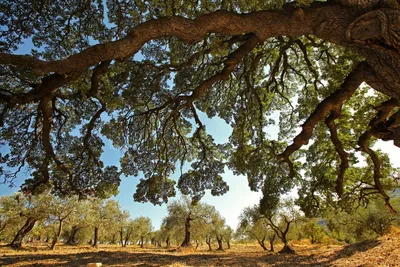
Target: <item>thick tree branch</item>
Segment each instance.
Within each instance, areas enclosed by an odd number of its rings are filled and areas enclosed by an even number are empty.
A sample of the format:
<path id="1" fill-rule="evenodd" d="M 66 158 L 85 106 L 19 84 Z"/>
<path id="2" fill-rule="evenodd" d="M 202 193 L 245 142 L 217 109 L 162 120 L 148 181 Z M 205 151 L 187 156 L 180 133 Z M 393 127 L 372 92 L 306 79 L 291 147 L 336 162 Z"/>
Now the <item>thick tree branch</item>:
<path id="1" fill-rule="evenodd" d="M 107 61 L 102 62 L 94 68 L 91 80 L 91 87 L 87 94 L 88 97 L 92 97 L 97 96 L 99 88 L 100 77 L 106 73 L 111 62 L 111 60 L 107 60 Z"/>
<path id="2" fill-rule="evenodd" d="M 92 46 L 81 52 L 62 60 L 48 62 L 24 55 L 13 55 L 0 53 L 0 64 L 15 65 L 31 68 L 37 75 L 43 75 L 52 72 L 63 74 L 84 70 L 89 67 L 105 61 L 128 58 L 136 54 L 145 43 L 151 40 L 166 37 L 176 36 L 183 41 L 193 43 L 200 41 L 209 33 L 221 33 L 231 35 L 240 35 L 244 33 L 255 33 L 259 38 L 264 39 L 275 36 L 295 36 L 323 33 L 322 27 L 333 24 L 337 26 L 331 29 L 329 36 L 324 36 L 333 42 L 338 43 L 346 42 L 343 31 L 355 18 L 356 13 L 343 7 L 326 3 L 315 2 L 310 7 L 302 9 L 288 8 L 284 11 L 263 11 L 244 14 L 237 14 L 233 12 L 219 11 L 200 16 L 194 19 L 189 19 L 179 16 L 147 21 L 132 29 L 126 37 L 116 41 Z"/>
<path id="3" fill-rule="evenodd" d="M 386 206 L 390 211 L 394 213 L 396 212 L 390 203 L 390 198 L 384 190 L 384 189 L 380 180 L 382 178 L 381 171 L 381 163 L 379 158 L 375 152 L 369 147 L 369 142 L 372 135 L 370 131 L 366 131 L 359 139 L 358 144 L 360 147 L 361 151 L 367 153 L 373 162 L 374 168 L 374 172 L 373 176 L 374 182 L 374 188 L 379 192 L 377 193 L 381 194 L 385 202 Z"/>
<path id="4" fill-rule="evenodd" d="M 77 73 L 73 73 L 69 75 L 64 75 L 54 74 L 47 76 L 43 78 L 41 83 L 33 86 L 33 89 L 26 93 L 16 94 L 12 96 L 8 96 L 4 99 L 8 104 L 10 106 L 17 104 L 24 104 L 39 101 L 47 97 L 51 97 L 59 88 L 66 85 L 70 82 L 76 79 L 80 75 Z"/>
<path id="5" fill-rule="evenodd" d="M 50 163 L 50 159 L 54 160 L 58 168 L 59 168 L 63 171 L 68 175 L 70 184 L 73 185 L 72 174 L 70 170 L 57 156 L 54 151 L 53 147 L 51 143 L 51 128 L 53 120 L 52 115 L 53 117 L 53 110 L 52 101 L 51 97 L 46 97 L 40 101 L 39 106 L 43 116 L 42 121 L 43 126 L 42 127 L 42 143 L 45 153 L 45 159 L 42 166 L 42 172 L 45 177 L 45 183 L 49 181 L 48 166 Z"/>
<path id="6" fill-rule="evenodd" d="M 224 63 L 224 68 L 220 72 L 215 74 L 203 82 L 198 86 L 194 89 L 190 95 L 179 95 L 160 106 L 149 110 L 141 114 L 146 115 L 151 113 L 155 113 L 168 107 L 172 107 L 172 111 L 167 118 L 164 124 L 163 133 L 168 122 L 177 115 L 179 111 L 185 107 L 190 108 L 193 104 L 193 102 L 197 100 L 202 98 L 208 89 L 212 87 L 216 83 L 228 79 L 230 74 L 234 71 L 236 67 L 248 53 L 250 53 L 261 41 L 258 37 L 254 35 L 236 50 L 228 56 Z"/>
<path id="7" fill-rule="evenodd" d="M 347 76 L 340 88 L 325 99 L 320 103 L 312 114 L 308 118 L 302 126 L 302 130 L 294 139 L 292 144 L 286 148 L 286 150 L 277 157 L 282 160 L 287 161 L 292 154 L 303 146 L 307 144 L 313 133 L 314 128 L 316 124 L 327 117 L 330 113 L 334 109 L 341 106 L 345 100 L 349 99 L 362 82 L 365 80 L 368 75 L 371 75 L 371 71 L 369 66 L 364 62 L 362 62 Z"/>
<path id="8" fill-rule="evenodd" d="M 394 145 L 400 147 L 398 133 L 400 126 L 398 120 L 399 111 L 391 115 L 394 109 L 399 107 L 398 100 L 392 98 L 382 103 L 379 107 L 374 108 L 378 111 L 376 116 L 369 124 L 371 134 L 375 137 L 386 141 L 390 140 L 394 140 Z"/>
<path id="9" fill-rule="evenodd" d="M 331 113 L 329 117 L 325 120 L 325 123 L 328 127 L 330 132 L 330 136 L 331 140 L 335 147 L 336 151 L 340 158 L 341 162 L 340 166 L 339 167 L 338 176 L 336 182 L 336 192 L 340 198 L 343 194 L 343 185 L 344 177 L 345 173 L 349 166 L 348 155 L 348 153 L 344 150 L 343 145 L 338 136 L 337 129 L 336 125 L 334 121 L 339 118 L 341 111 L 341 106 L 337 106 L 339 107 L 334 108 Z"/>
<path id="10" fill-rule="evenodd" d="M 395 212 L 394 208 L 390 205 L 390 198 L 384 190 L 380 180 L 382 178 L 381 171 L 381 163 L 379 158 L 375 152 L 369 147 L 370 138 L 378 131 L 375 129 L 379 128 L 379 125 L 384 124 L 387 118 L 390 114 L 394 108 L 398 107 L 398 101 L 395 99 L 389 99 L 376 108 L 378 111 L 377 116 L 373 118 L 369 124 L 370 130 L 365 131 L 359 138 L 358 143 L 360 150 L 368 154 L 372 161 L 374 166 L 374 173 L 373 177 L 374 181 L 374 187 L 378 192 L 383 197 L 387 207 L 391 212 Z M 394 115 L 397 116 L 397 114 Z"/>

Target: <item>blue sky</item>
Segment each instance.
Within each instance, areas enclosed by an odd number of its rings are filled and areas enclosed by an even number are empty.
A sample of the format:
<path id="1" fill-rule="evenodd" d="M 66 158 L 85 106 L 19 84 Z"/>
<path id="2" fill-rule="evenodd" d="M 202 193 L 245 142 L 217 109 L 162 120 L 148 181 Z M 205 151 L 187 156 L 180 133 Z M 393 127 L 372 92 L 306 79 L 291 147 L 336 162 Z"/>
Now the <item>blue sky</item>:
<path id="1" fill-rule="evenodd" d="M 231 188 L 225 195 L 217 197 L 211 196 L 209 192 L 203 197 L 202 201 L 215 206 L 226 219 L 227 222 L 231 227 L 236 228 L 238 221 L 238 216 L 243 208 L 250 205 L 257 204 L 261 195 L 259 192 L 253 192 L 249 189 L 246 177 L 242 176 L 236 176 L 230 171 L 227 168 L 222 176 Z M 114 198 L 119 201 L 122 208 L 128 210 L 133 218 L 140 216 L 147 216 L 151 218 L 155 228 L 159 228 L 163 217 L 167 216 L 166 205 L 156 206 L 150 203 L 138 203 L 133 201 L 133 195 L 140 178 L 140 174 L 139 177 L 128 177 L 122 176 L 121 183 L 119 190 L 119 194 Z M 222 143 L 227 142 L 232 130 L 230 126 L 225 123 L 222 119 L 216 117 L 212 119 L 207 118 L 206 114 L 199 112 L 200 118 L 206 126 L 207 132 L 211 134 L 217 143 Z M 121 155 L 120 151 L 113 147 L 109 140 L 104 139 L 106 145 L 102 157 L 102 159 L 106 165 L 114 165 L 119 166 L 119 159 Z M 10 188 L 6 185 L 0 184 L 0 195 L 8 195 L 18 190 L 18 186 L 23 183 L 25 177 L 22 173 L 16 181 L 17 187 Z M 176 173 L 173 178 L 178 178 L 180 173 Z M 0 151 L 5 152 L 4 147 Z"/>

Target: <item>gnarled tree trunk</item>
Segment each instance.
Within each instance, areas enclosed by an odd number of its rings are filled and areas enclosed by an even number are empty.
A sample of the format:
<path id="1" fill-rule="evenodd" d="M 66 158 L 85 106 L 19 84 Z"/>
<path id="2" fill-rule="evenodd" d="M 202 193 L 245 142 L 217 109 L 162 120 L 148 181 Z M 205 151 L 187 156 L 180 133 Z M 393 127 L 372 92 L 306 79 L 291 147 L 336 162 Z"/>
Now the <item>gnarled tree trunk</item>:
<path id="1" fill-rule="evenodd" d="M 262 247 L 265 252 L 267 249 L 264 242 L 265 242 L 265 235 L 262 239 L 258 239 L 257 237 L 257 240 L 258 244 Z"/>
<path id="2" fill-rule="evenodd" d="M 37 220 L 37 219 L 29 217 L 26 221 L 25 223 L 17 233 L 13 240 L 9 245 L 10 246 L 14 249 L 18 249 L 22 247 L 22 243 L 23 239 L 26 235 L 28 233 L 32 230 Z"/>
<path id="3" fill-rule="evenodd" d="M 210 251 L 212 250 L 211 243 L 211 237 L 212 236 L 208 235 L 206 237 L 206 242 L 209 248 L 209 252 Z"/>
<path id="4" fill-rule="evenodd" d="M 86 227 L 88 226 L 82 227 L 80 227 L 76 225 L 75 224 L 72 228 L 67 241 L 66 244 L 69 245 L 75 245 L 77 244 L 76 237 L 77 232 L 81 229 Z"/>
<path id="5" fill-rule="evenodd" d="M 123 233 L 122 228 L 119 232 L 120 238 L 121 247 L 125 247 L 123 237 Z"/>
<path id="6" fill-rule="evenodd" d="M 275 234 L 271 236 L 269 240 L 270 246 L 270 252 L 274 252 L 274 243 L 276 238 L 276 234 Z"/>
<path id="7" fill-rule="evenodd" d="M 191 227 L 191 223 L 192 219 L 189 215 L 186 219 L 185 224 L 185 238 L 181 245 L 181 247 L 187 247 L 191 246 L 190 240 L 191 238 L 191 232 L 190 234 Z"/>
<path id="8" fill-rule="evenodd" d="M 140 247 L 143 248 L 144 248 L 144 237 L 142 236 L 140 240 Z"/>
<path id="9" fill-rule="evenodd" d="M 96 248 L 98 248 L 98 232 L 99 228 L 97 227 L 95 227 L 94 230 L 94 238 L 92 246 Z"/>
<path id="10" fill-rule="evenodd" d="M 63 221 L 65 220 L 62 219 L 60 220 L 59 221 L 59 225 L 57 233 L 55 235 L 50 249 L 54 250 L 61 234 L 62 230 Z"/>
<path id="11" fill-rule="evenodd" d="M 222 251 L 224 251 L 223 247 L 223 243 L 222 240 L 223 242 L 223 237 L 218 235 L 216 235 L 217 243 L 218 241 L 218 246 L 217 250 Z"/>

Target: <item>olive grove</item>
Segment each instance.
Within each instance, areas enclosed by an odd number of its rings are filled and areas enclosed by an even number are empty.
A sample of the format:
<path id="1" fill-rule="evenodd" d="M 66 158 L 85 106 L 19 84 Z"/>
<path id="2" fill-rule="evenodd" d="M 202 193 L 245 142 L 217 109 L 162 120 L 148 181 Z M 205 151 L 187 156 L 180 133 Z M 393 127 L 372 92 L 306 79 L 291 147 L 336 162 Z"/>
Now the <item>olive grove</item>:
<path id="1" fill-rule="evenodd" d="M 214 196 L 224 194 L 230 188 L 223 179 L 225 166 L 247 177 L 251 190 L 261 190 L 273 211 L 279 201 L 279 196 L 291 190 L 296 184 L 299 188 L 299 204 L 306 214 L 316 216 L 321 209 L 330 205 L 366 204 L 371 197 L 380 197 L 389 209 L 394 211 L 389 192 L 396 187 L 397 170 L 392 168 L 387 155 L 372 148 L 377 139 L 389 141 L 400 147 L 399 104 L 400 68 L 400 4 L 397 0 L 257 1 L 221 0 L 212 1 L 176 0 L 159 1 L 124 0 L 16 1 L 0 2 L 0 143 L 3 148 L 0 157 L 0 173 L 4 182 L 13 183 L 22 170 L 30 173 L 22 187 L 23 191 L 36 194 L 51 188 L 54 194 L 104 197 L 117 192 L 121 174 L 141 176 L 134 198 L 140 202 L 164 203 L 179 190 L 196 201 L 209 189 Z M 199 117 L 200 112 L 221 118 L 234 129 L 226 144 L 216 144 Z M 105 144 L 104 138 L 111 140 L 113 145 L 122 152 L 121 167 L 105 165 L 101 158 Z M 192 166 L 175 181 L 170 176 L 186 163 Z M 279 127 L 278 138 L 269 137 L 267 130 L 274 125 Z M 31 43 L 32 49 L 25 55 L 16 51 L 24 44 Z M 366 165 L 356 165 L 360 158 L 366 158 Z"/>

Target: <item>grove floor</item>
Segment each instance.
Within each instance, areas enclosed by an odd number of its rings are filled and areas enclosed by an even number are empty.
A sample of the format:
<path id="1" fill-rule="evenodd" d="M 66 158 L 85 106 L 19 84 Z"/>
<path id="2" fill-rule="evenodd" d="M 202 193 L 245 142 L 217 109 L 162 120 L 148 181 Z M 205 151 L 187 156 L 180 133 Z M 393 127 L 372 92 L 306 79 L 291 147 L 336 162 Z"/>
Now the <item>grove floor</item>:
<path id="1" fill-rule="evenodd" d="M 288 266 L 341 266 L 345 267 L 362 266 L 380 266 L 391 267 L 400 266 L 400 231 L 395 229 L 392 233 L 375 240 L 367 241 L 358 244 L 345 246 L 333 245 L 329 246 L 311 245 L 306 242 L 299 242 L 292 244 L 296 251 L 296 255 L 286 255 L 265 252 L 256 244 L 232 244 L 232 249 L 223 252 L 213 251 L 209 252 L 205 245 L 196 250 L 192 249 L 181 251 L 154 248 L 150 246 L 143 249 L 133 246 L 125 248 L 109 245 L 100 246 L 99 249 L 94 249 L 89 246 L 58 246 L 55 251 L 50 251 L 44 244 L 34 244 L 17 251 L 5 246 L 0 246 L 0 266 L 85 266 L 89 263 L 100 262 L 105 266 L 137 266 L 144 267 L 151 266 L 155 267 L 166 266 L 178 267 L 191 266 Z"/>

